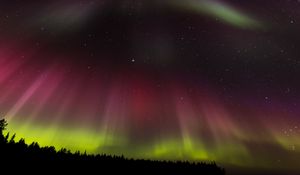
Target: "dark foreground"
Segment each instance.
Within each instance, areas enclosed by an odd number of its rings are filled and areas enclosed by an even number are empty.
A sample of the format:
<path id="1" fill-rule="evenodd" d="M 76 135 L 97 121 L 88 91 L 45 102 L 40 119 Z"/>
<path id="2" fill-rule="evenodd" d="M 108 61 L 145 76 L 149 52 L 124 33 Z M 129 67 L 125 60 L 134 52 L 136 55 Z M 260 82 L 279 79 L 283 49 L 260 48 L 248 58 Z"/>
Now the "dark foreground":
<path id="1" fill-rule="evenodd" d="M 116 173 L 120 174 L 168 174 L 177 175 L 195 174 L 200 175 L 204 174 L 219 175 L 225 174 L 225 170 L 219 167 L 214 163 L 201 163 L 179 162 L 156 161 L 146 160 L 139 160 L 127 159 L 121 156 L 95 155 L 90 155 L 79 153 L 80 152 L 72 153 L 66 149 L 62 149 L 57 152 L 54 147 L 40 147 L 36 142 L 29 145 L 26 144 L 24 138 L 17 142 L 14 141 L 14 136 L 10 137 L 7 135 L 4 136 L 2 132 L 6 125 L 2 123 L 0 138 L 0 156 L 1 168 L 4 170 L 8 170 L 12 173 L 22 172 L 23 174 L 32 173 L 33 171 L 37 171 L 42 174 L 59 174 L 66 171 L 69 174 L 73 173 L 94 174 L 112 174 Z"/>
<path id="2" fill-rule="evenodd" d="M 224 170 L 219 167 L 214 163 L 207 164 L 203 163 L 192 164 L 187 162 L 168 162 L 144 160 L 136 160 L 126 159 L 123 157 L 100 155 L 95 156 L 83 154 L 72 154 L 65 150 L 61 150 L 57 152 L 51 147 L 46 147 L 40 148 L 35 144 L 27 146 L 19 142 L 14 144 L 9 143 L 1 146 L 0 155 L 1 162 L 5 162 L 6 166 L 21 167 L 25 170 L 36 169 L 42 169 L 48 172 L 51 171 L 55 171 L 62 172 L 60 171 L 75 172 L 79 171 L 88 172 L 104 172 L 117 173 L 121 172 L 124 174 L 138 173 L 145 174 L 186 174 L 198 174 L 196 175 L 207 174 L 218 175 L 225 174 Z"/>

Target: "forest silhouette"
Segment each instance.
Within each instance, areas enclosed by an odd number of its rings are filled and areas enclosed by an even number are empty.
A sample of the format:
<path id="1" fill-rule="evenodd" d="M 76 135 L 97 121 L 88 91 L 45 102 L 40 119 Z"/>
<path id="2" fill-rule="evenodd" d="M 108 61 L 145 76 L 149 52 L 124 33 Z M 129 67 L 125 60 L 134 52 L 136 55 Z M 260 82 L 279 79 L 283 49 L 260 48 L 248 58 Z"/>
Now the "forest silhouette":
<path id="1" fill-rule="evenodd" d="M 36 141 L 30 144 L 26 144 L 23 138 L 18 141 L 15 141 L 15 133 L 11 137 L 9 132 L 4 136 L 4 131 L 8 124 L 4 118 L 0 122 L 0 161 L 4 166 L 23 167 L 27 167 L 27 169 L 34 168 L 41 168 L 56 173 L 55 170 L 78 173 L 81 171 L 88 172 L 106 172 L 115 173 L 120 172 L 123 174 L 137 174 L 135 173 L 144 174 L 198 174 L 198 175 L 205 174 L 219 175 L 225 174 L 225 170 L 217 165 L 215 162 L 208 163 L 198 162 L 199 163 L 184 161 L 165 161 L 143 160 L 128 159 L 123 156 L 114 156 L 103 154 L 102 155 L 98 154 L 97 155 L 77 152 L 73 153 L 70 150 L 63 148 L 58 151 L 52 146 L 41 147 Z M 26 169 L 22 169 L 23 172 Z"/>

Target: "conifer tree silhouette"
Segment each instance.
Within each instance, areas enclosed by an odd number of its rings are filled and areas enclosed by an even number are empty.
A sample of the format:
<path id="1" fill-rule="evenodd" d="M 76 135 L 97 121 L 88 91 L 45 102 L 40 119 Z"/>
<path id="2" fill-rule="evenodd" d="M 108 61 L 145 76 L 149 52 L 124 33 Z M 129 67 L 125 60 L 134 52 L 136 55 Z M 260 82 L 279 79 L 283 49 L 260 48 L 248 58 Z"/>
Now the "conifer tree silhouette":
<path id="1" fill-rule="evenodd" d="M 54 146 L 41 147 L 36 141 L 30 144 L 26 144 L 25 139 L 21 138 L 19 141 L 15 141 L 16 135 L 15 133 L 11 138 L 9 133 L 4 137 L 3 132 L 6 128 L 8 124 L 6 120 L 2 119 L 0 122 L 0 162 L 7 163 L 16 166 L 31 165 L 33 164 L 38 165 L 46 169 L 50 168 L 59 170 L 63 169 L 70 173 L 70 171 L 74 171 L 76 173 L 79 167 L 85 170 L 89 170 L 92 172 L 96 170 L 101 166 L 101 168 L 104 172 L 109 171 L 115 173 L 122 170 L 122 174 L 134 174 L 138 172 L 140 174 L 167 174 L 180 175 L 188 173 L 189 174 L 195 174 L 199 175 L 203 174 L 220 175 L 225 174 L 225 170 L 217 166 L 215 162 L 207 163 L 194 163 L 178 161 L 177 162 L 169 161 L 140 160 L 128 159 L 123 156 L 113 156 L 104 154 L 100 155 L 99 154 L 95 155 L 87 154 L 85 150 L 84 154 L 78 151 L 74 153 L 64 147 L 57 151 Z M 71 163 L 71 167 L 67 165 Z M 115 167 L 112 170 L 111 167 Z"/>

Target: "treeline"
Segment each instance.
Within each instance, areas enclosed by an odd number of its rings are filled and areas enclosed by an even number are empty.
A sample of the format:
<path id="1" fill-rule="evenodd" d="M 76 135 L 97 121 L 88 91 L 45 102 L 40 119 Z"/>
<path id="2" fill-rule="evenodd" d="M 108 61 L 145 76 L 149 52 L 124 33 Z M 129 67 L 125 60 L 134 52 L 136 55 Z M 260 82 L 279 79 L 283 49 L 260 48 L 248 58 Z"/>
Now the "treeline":
<path id="1" fill-rule="evenodd" d="M 99 155 L 101 154 L 94 155 L 78 152 L 72 153 L 71 151 L 64 148 L 57 151 L 54 146 L 41 147 L 38 143 L 34 142 L 28 145 L 26 144 L 24 139 L 20 139 L 19 141 L 15 141 L 15 135 L 10 137 L 9 133 L 4 136 L 3 132 L 8 124 L 3 118 L 0 122 L 0 162 L 4 162 L 8 165 L 20 166 L 29 165 L 36 165 L 35 168 L 47 168 L 51 170 L 55 169 L 66 170 L 69 172 L 76 172 L 80 170 L 93 171 L 110 172 L 115 173 L 120 171 L 124 174 L 131 174 L 135 173 L 148 174 L 201 174 L 225 174 L 225 170 L 217 166 L 215 162 L 209 163 L 192 163 L 185 161 L 164 161 L 142 160 L 127 159 L 122 156 Z"/>

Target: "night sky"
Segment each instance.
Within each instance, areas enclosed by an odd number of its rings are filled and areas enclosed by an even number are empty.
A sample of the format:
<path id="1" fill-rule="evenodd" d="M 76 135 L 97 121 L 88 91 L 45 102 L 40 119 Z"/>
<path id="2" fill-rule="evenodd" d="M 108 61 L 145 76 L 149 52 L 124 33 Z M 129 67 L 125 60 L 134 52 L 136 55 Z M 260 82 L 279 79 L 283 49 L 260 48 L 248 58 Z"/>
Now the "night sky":
<path id="1" fill-rule="evenodd" d="M 128 157 L 166 160 L 215 161 L 222 165 L 290 171 L 299 171 L 300 151 L 300 1 L 294 0 L 245 1 L 235 0 L 65 0 L 29 0 L 2 0 L 0 4 L 0 115 L 8 120 L 8 131 L 17 134 L 17 138 L 25 138 L 27 142 L 37 141 L 42 146 L 53 145 L 58 149 L 65 147 L 73 151 L 78 150 L 93 153 L 123 154 Z"/>

